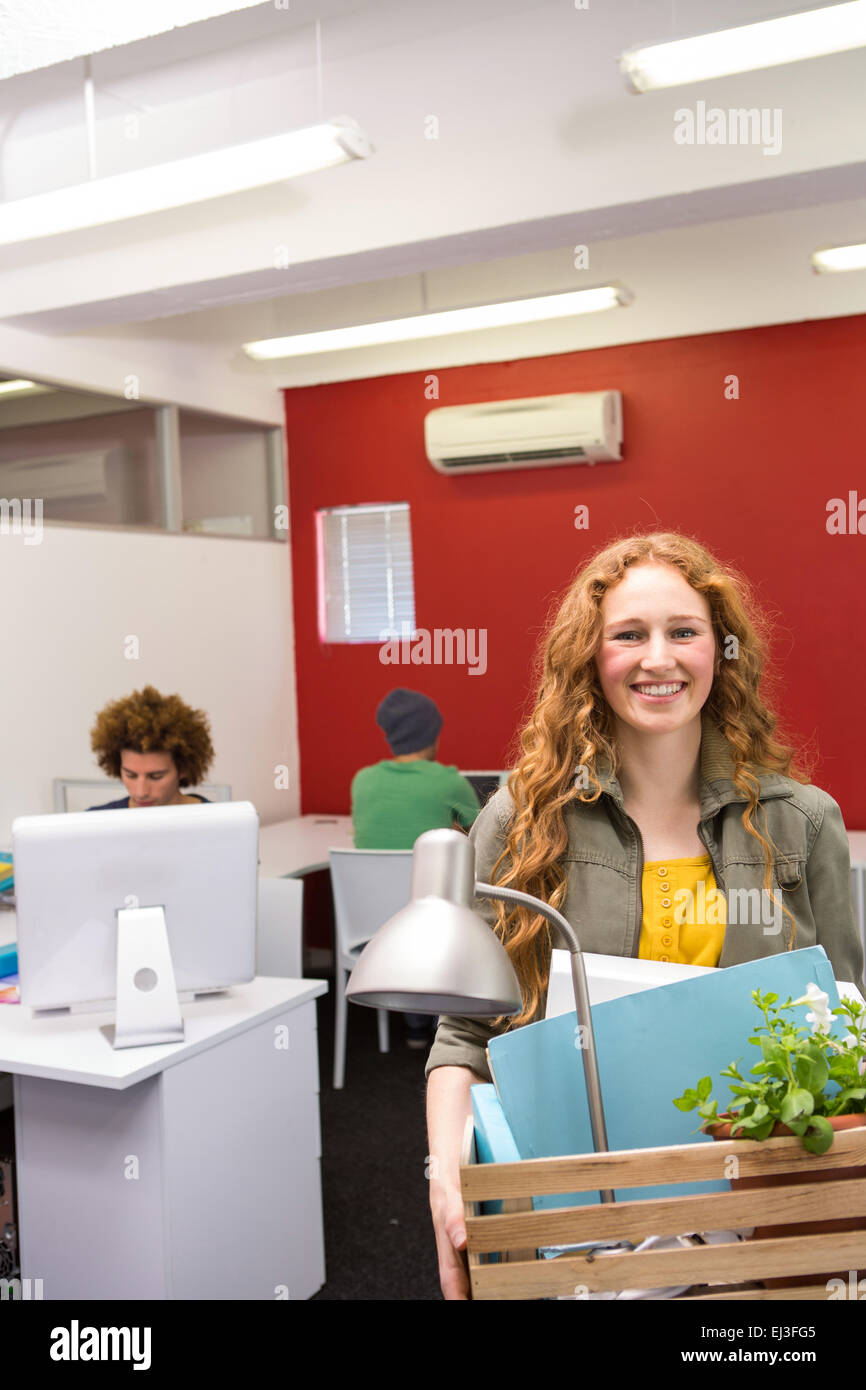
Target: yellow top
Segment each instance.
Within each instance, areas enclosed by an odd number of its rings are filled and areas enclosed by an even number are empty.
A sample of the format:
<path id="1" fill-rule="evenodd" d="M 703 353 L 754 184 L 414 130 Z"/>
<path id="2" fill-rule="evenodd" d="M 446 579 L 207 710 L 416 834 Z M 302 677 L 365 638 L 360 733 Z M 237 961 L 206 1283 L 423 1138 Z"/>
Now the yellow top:
<path id="1" fill-rule="evenodd" d="M 716 888 L 709 855 L 696 858 L 669 859 L 645 864 L 642 879 L 643 912 L 639 951 L 640 958 L 673 963 L 717 967 L 720 957 L 725 933 L 726 905 L 724 894 Z"/>

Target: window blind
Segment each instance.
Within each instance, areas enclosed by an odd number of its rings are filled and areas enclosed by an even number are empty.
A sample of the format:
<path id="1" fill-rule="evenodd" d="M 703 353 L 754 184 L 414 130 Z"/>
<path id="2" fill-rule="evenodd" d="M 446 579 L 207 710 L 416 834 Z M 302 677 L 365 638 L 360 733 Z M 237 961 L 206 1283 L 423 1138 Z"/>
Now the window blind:
<path id="1" fill-rule="evenodd" d="M 319 624 L 321 640 L 329 643 L 348 642 L 380 642 L 389 631 L 400 635 L 407 625 L 414 632 L 415 610 L 409 503 L 329 508 L 318 513 L 319 557 Z"/>

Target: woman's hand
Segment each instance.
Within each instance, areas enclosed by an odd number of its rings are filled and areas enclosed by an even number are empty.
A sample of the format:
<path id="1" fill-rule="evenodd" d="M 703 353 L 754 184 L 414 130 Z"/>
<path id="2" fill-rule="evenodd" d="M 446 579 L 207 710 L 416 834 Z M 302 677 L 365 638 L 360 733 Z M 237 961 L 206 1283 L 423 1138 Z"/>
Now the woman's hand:
<path id="1" fill-rule="evenodd" d="M 460 1183 L 460 1164 L 465 1135 L 471 1134 L 472 1105 L 470 1095 L 471 1086 L 480 1079 L 466 1067 L 449 1065 L 434 1068 L 428 1080 L 427 1103 L 429 1151 L 426 1162 L 430 1188 L 430 1203 L 438 1254 L 440 1284 L 445 1300 L 469 1300 L 470 1286 L 465 1254 L 466 1236 L 464 1205 Z"/>
<path id="2" fill-rule="evenodd" d="M 438 1255 L 440 1286 L 445 1300 L 468 1300 L 470 1296 L 470 1287 L 465 1253 L 466 1235 L 463 1198 L 459 1189 L 438 1183 L 431 1183 L 430 1200 Z"/>

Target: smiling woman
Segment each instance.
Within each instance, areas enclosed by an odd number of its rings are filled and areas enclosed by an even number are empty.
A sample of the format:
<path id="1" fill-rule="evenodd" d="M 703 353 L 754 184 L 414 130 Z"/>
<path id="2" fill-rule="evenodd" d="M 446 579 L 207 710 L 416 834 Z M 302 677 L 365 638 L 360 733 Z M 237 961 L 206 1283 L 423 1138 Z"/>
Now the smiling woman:
<path id="1" fill-rule="evenodd" d="M 183 793 L 182 788 L 201 783 L 214 756 L 207 716 L 201 711 L 191 709 L 176 694 L 164 696 L 151 685 L 123 699 L 109 703 L 99 714 L 91 734 L 91 745 L 100 765 L 109 776 L 122 779 L 129 797 L 88 809 L 95 810 L 203 803 L 207 798 Z"/>
<path id="2" fill-rule="evenodd" d="M 520 737 L 522 753 L 508 783 L 488 801 L 469 834 L 476 851 L 476 879 L 527 892 L 557 908 L 576 927 L 583 951 L 714 967 L 732 965 L 798 947 L 823 945 L 840 980 L 859 980 L 864 962 L 851 904 L 848 844 L 839 807 L 796 766 L 794 750 L 775 737 L 776 719 L 760 686 L 767 652 L 745 582 L 695 541 L 672 532 L 623 539 L 603 549 L 575 576 L 542 643 L 540 686 L 532 715 Z M 503 941 L 522 985 L 522 1009 L 512 1017 L 488 1021 L 442 1017 L 427 1066 L 430 1145 L 440 1175 L 430 1190 L 445 1297 L 466 1297 L 466 1281 L 458 1253 L 465 1241 L 458 1154 L 472 1082 L 489 1079 L 485 1050 L 491 1036 L 544 1017 L 552 947 L 565 945 L 531 909 L 483 900 L 475 906 Z M 676 910 L 683 898 L 694 905 L 690 914 Z"/>

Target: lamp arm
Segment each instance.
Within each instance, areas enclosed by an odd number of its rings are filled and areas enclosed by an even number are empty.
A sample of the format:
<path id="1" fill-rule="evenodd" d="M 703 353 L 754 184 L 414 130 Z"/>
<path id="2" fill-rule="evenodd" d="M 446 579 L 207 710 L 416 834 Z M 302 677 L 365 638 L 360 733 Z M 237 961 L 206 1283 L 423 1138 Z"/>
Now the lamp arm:
<path id="1" fill-rule="evenodd" d="M 573 954 L 581 954 L 581 948 L 575 930 L 569 921 L 557 910 L 532 895 L 507 887 L 476 882 L 475 891 L 477 896 L 501 900 L 531 907 L 536 912 L 558 927 L 568 943 L 568 949 Z"/>
<path id="2" fill-rule="evenodd" d="M 579 1026 L 578 1043 L 581 1049 L 594 1147 L 595 1152 L 609 1152 L 604 1114 L 592 1017 L 583 955 L 577 935 L 571 923 L 558 911 L 534 896 L 504 886 L 475 882 L 476 896 L 527 906 L 559 929 L 568 945 L 577 1020 Z M 615 1199 L 612 1190 L 600 1190 L 602 1203 L 612 1203 Z"/>

